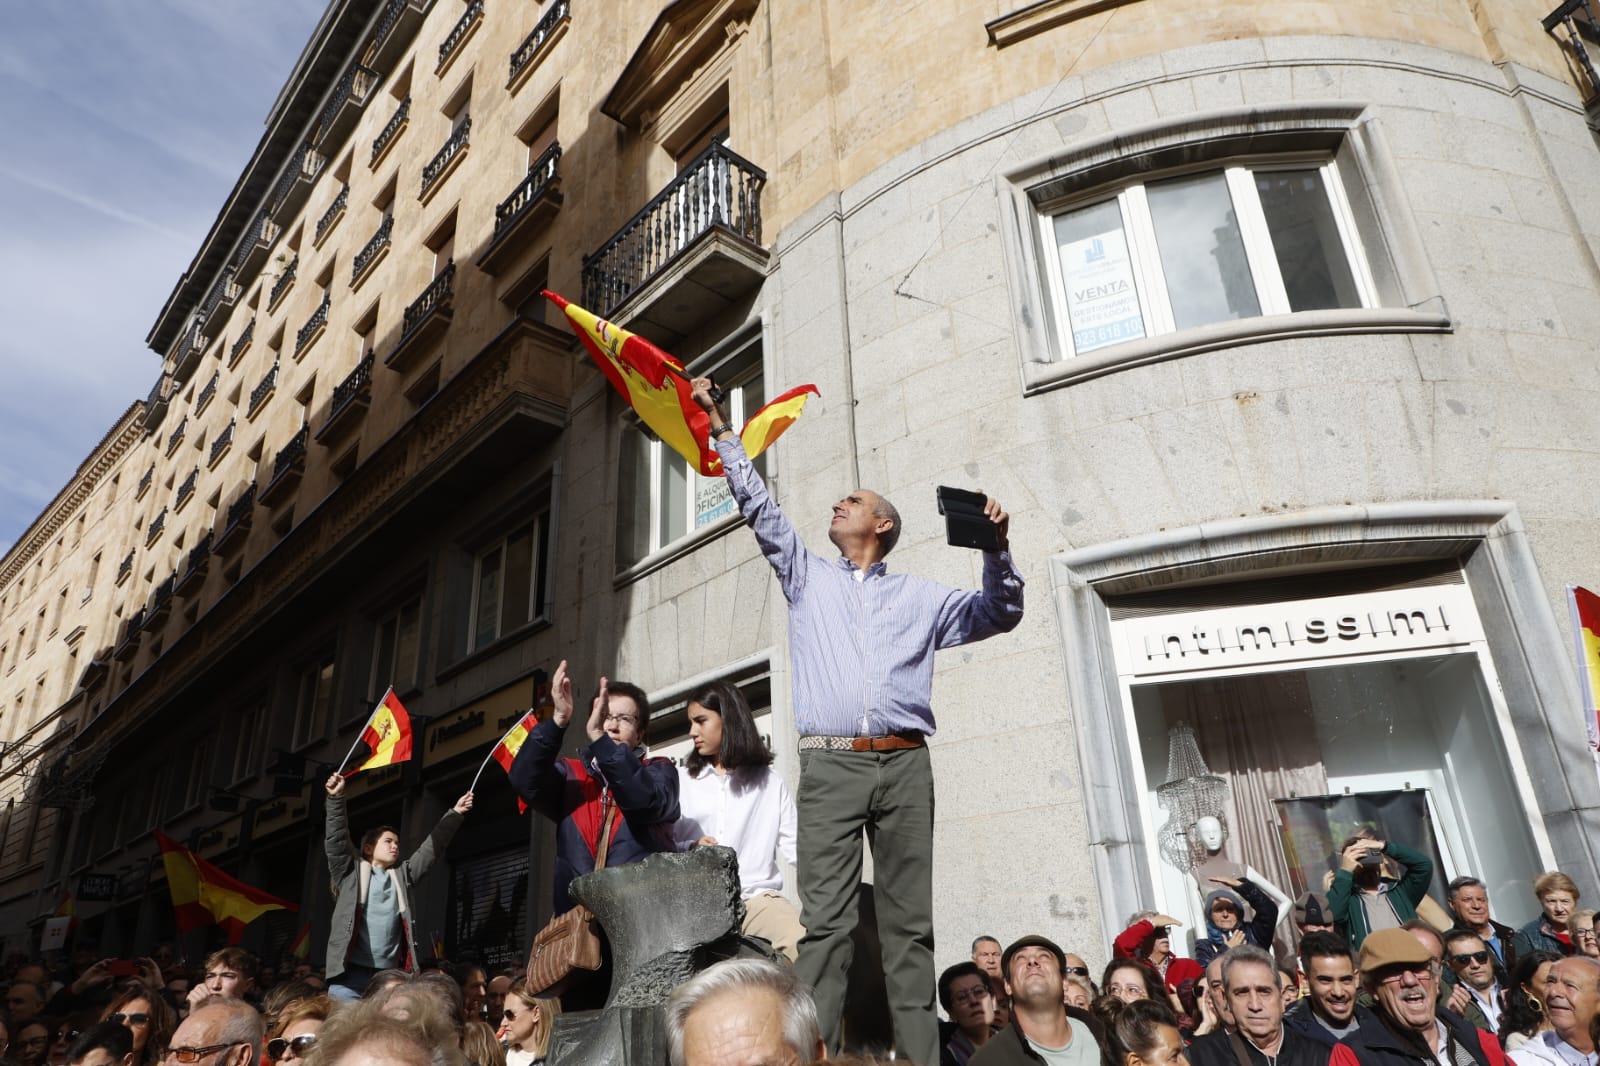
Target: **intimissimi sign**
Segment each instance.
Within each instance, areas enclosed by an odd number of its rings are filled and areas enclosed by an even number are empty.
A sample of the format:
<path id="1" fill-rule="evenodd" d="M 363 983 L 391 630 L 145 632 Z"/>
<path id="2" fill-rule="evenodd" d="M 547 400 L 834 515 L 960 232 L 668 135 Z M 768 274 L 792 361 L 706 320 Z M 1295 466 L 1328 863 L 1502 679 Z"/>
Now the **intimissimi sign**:
<path id="1" fill-rule="evenodd" d="M 1119 673 L 1135 676 L 1331 658 L 1468 644 L 1483 638 L 1471 597 L 1464 585 L 1444 585 L 1255 605 L 1243 605 L 1124 618 L 1114 622 Z"/>

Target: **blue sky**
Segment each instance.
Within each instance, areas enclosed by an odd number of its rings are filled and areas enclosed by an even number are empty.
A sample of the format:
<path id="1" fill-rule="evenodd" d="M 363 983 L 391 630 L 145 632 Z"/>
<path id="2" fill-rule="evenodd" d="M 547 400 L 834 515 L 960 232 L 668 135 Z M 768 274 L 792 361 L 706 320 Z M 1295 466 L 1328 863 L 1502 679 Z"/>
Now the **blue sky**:
<path id="1" fill-rule="evenodd" d="M 6 550 L 54 496 L 129 403 L 149 393 L 161 363 L 143 341 L 179 275 L 187 266 L 264 129 L 266 114 L 322 13 L 326 0 L 55 0 L 41 4 L 5 4 L 0 13 L 0 554 Z"/>

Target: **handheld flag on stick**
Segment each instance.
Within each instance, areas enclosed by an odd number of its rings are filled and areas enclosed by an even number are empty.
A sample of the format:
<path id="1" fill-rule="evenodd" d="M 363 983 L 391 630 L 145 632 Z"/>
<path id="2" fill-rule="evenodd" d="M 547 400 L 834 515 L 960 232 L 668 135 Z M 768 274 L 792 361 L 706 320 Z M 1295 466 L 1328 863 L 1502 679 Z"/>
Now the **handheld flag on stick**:
<path id="1" fill-rule="evenodd" d="M 184 932 L 214 924 L 226 929 L 230 945 L 238 943 L 247 924 L 267 911 L 276 910 L 298 911 L 297 906 L 239 881 L 188 849 L 158 831 L 154 835 L 160 848 L 175 912 L 178 931 Z"/>
<path id="2" fill-rule="evenodd" d="M 289 949 L 289 954 L 302 961 L 308 960 L 310 956 L 310 945 L 311 923 L 306 921 L 301 928 Z"/>
<path id="3" fill-rule="evenodd" d="M 349 777 L 366 770 L 375 769 L 410 760 L 412 753 L 412 732 L 410 718 L 391 686 L 373 712 L 356 742 L 340 765 L 340 773 L 362 742 L 367 745 L 371 755 L 344 776 Z"/>
<path id="4" fill-rule="evenodd" d="M 710 419 L 692 398 L 688 375 L 682 363 L 649 341 L 608 321 L 546 289 L 543 294 L 562 309 L 581 341 L 604 375 L 650 429 L 704 477 L 721 476 L 721 461 L 710 442 Z M 797 419 L 809 395 L 820 395 L 813 384 L 794 387 L 774 399 L 749 418 L 739 435 L 747 453 L 752 459 L 765 450 Z"/>
<path id="5" fill-rule="evenodd" d="M 539 712 L 537 708 L 529 711 L 511 727 L 489 754 L 475 776 L 469 791 L 475 791 L 479 779 L 490 762 L 496 762 L 509 774 L 512 763 L 529 735 L 539 722 Z M 526 813 L 528 804 L 519 797 L 518 802 L 519 813 Z"/>
<path id="6" fill-rule="evenodd" d="M 1575 646 L 1579 670 L 1579 682 L 1584 702 L 1585 719 L 1591 755 L 1597 759 L 1597 772 L 1600 772 L 1600 596 L 1582 587 L 1569 585 L 1568 592 Z"/>

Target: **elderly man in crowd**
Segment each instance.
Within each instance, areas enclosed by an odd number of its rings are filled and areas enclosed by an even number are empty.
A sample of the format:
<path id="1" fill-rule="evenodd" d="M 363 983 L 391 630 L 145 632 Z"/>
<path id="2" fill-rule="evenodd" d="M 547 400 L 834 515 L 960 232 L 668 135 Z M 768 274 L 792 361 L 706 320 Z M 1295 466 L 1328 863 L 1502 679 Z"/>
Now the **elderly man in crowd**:
<path id="1" fill-rule="evenodd" d="M 1284 1024 L 1284 1004 L 1280 971 L 1271 956 L 1259 948 L 1246 944 L 1221 955 L 1222 992 L 1237 1023 L 1237 1032 L 1217 1032 L 1196 1038 L 1188 1053 L 1193 1066 L 1292 1066 L 1328 1066 L 1332 1047 Z"/>
<path id="2" fill-rule="evenodd" d="M 1505 1056 L 1494 1034 L 1473 1028 L 1458 1015 L 1438 1010 L 1439 974 L 1431 950 L 1407 929 L 1391 928 L 1370 932 L 1363 941 L 1359 956 L 1363 986 L 1374 1002 L 1374 1015 L 1333 1050 L 1332 1066 L 1463 1066 L 1504 1066 Z"/>
<path id="3" fill-rule="evenodd" d="M 811 992 L 798 981 L 790 967 L 763 960 L 736 959 L 714 964 L 675 989 L 668 1000 L 665 1019 L 670 1066 L 803 1066 L 826 1056 Z"/>
<path id="4" fill-rule="evenodd" d="M 170 1039 L 166 1058 L 195 1066 L 256 1066 L 262 1059 L 264 1028 L 263 1016 L 252 1006 L 241 1000 L 229 998 L 212 998 L 194 1009 L 178 1027 Z"/>
<path id="5" fill-rule="evenodd" d="M 1513 945 L 1516 931 L 1510 926 L 1494 920 L 1490 914 L 1490 903 L 1486 888 L 1477 877 L 1461 876 L 1451 880 L 1447 889 L 1448 908 L 1456 927 L 1476 932 L 1493 954 L 1497 978 L 1503 986 L 1508 983 L 1510 970 L 1516 965 L 1517 955 Z"/>
<path id="6" fill-rule="evenodd" d="M 1538 1033 L 1509 1056 L 1515 1066 L 1597 1066 L 1597 1052 L 1595 1040 L 1596 1016 L 1600 1009 L 1600 963 L 1591 958 L 1576 956 L 1553 963 L 1544 995 L 1544 1010 L 1553 1030 Z"/>

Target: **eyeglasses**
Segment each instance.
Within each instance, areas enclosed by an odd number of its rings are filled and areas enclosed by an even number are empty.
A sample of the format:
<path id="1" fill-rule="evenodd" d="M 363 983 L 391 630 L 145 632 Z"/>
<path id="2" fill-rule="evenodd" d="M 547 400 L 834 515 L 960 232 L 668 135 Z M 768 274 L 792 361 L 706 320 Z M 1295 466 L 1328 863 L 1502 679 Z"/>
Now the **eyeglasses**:
<path id="1" fill-rule="evenodd" d="M 116 1012 L 108 1016 L 108 1021 L 118 1024 L 130 1026 L 145 1025 L 150 1022 L 150 1014 L 141 1012 L 131 1013 Z"/>
<path id="2" fill-rule="evenodd" d="M 267 1043 L 267 1052 L 269 1057 L 274 1060 L 282 1059 L 286 1052 L 292 1049 L 297 1057 L 304 1057 L 309 1050 L 316 1045 L 318 1037 L 316 1033 L 300 1034 L 292 1038 L 275 1038 Z"/>
<path id="3" fill-rule="evenodd" d="M 1490 953 L 1487 949 L 1478 952 L 1454 954 L 1449 957 L 1452 962 L 1459 965 L 1466 965 L 1471 963 L 1484 964 L 1488 962 Z"/>
<path id="4" fill-rule="evenodd" d="M 1072 966 L 1067 966 L 1062 969 L 1062 974 L 1067 975 L 1087 977 L 1089 973 L 1088 967 Z"/>
<path id="5" fill-rule="evenodd" d="M 1573 934 L 1579 937 L 1592 937 L 1596 935 L 1596 928 L 1592 926 L 1590 927 L 1574 927 Z"/>
<path id="6" fill-rule="evenodd" d="M 54 1038 L 56 1042 L 69 1042 L 77 1038 L 81 1035 L 80 1030 L 64 1030 L 56 1033 Z"/>
<path id="7" fill-rule="evenodd" d="M 1398 963 L 1383 967 L 1377 974 L 1378 979 L 1383 982 L 1392 982 L 1399 981 L 1404 974 L 1412 974 L 1420 980 L 1433 977 L 1434 962 Z"/>
<path id="8" fill-rule="evenodd" d="M 625 715 L 607 714 L 603 721 L 608 724 L 613 722 L 637 727 L 639 723 L 639 717 L 631 715 Z"/>
<path id="9" fill-rule="evenodd" d="M 229 1042 L 203 1047 L 170 1047 L 167 1051 L 165 1058 L 169 1058 L 181 1063 L 190 1064 L 195 1063 L 207 1055 L 236 1046 L 238 1042 Z"/>

